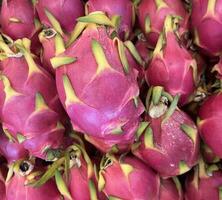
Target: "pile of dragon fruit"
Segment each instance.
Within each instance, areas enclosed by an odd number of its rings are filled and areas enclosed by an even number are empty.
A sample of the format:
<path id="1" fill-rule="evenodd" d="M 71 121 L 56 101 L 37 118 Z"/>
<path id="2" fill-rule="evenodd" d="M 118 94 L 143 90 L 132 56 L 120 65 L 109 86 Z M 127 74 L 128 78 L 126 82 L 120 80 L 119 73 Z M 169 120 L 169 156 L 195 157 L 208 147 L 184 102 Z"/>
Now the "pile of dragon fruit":
<path id="1" fill-rule="evenodd" d="M 76 0 L 2 0 L 0 12 L 0 200 L 182 200 L 222 200 L 222 115 L 222 0 L 90 0 L 86 1 Z"/>

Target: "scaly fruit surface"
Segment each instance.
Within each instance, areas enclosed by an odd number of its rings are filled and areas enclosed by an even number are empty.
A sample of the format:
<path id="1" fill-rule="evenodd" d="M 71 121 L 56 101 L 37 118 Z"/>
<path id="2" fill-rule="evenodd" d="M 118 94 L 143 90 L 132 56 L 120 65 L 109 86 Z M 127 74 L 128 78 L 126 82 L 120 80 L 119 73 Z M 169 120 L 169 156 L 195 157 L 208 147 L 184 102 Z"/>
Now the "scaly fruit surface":
<path id="1" fill-rule="evenodd" d="M 150 46 L 154 48 L 155 47 L 158 40 L 160 34 L 163 28 L 165 18 L 169 15 L 179 16 L 182 20 L 178 23 L 179 29 L 179 34 L 182 38 L 188 31 L 188 23 L 189 15 L 185 10 L 181 1 L 175 0 L 142 0 L 139 5 L 138 10 L 138 17 L 140 26 L 142 29 L 147 39 Z"/>
<path id="2" fill-rule="evenodd" d="M 31 1 L 29 0 L 3 0 L 2 3 L 0 18 L 1 26 L 1 31 L 5 34 L 9 35 L 12 39 L 20 39 L 25 37 L 30 38 L 33 36 L 36 30 L 35 25 L 35 15 L 34 8 Z"/>
<path id="3" fill-rule="evenodd" d="M 16 141 L 10 141 L 2 132 L 0 135 L 0 154 L 4 156 L 9 164 L 15 161 L 20 159 L 24 159 L 28 157 L 28 151 L 24 148 L 22 144 L 20 144 Z"/>
<path id="4" fill-rule="evenodd" d="M 177 17 L 167 16 L 165 22 L 163 31 L 160 36 L 156 47 L 153 53 L 152 59 L 148 68 L 146 72 L 146 78 L 147 82 L 150 86 L 154 85 L 155 87 L 159 85 L 164 87 L 166 91 L 173 95 L 180 94 L 180 105 L 183 105 L 189 102 L 192 99 L 190 99 L 194 92 L 198 81 L 197 68 L 197 64 L 188 51 L 179 43 L 178 38 L 176 32 Z"/>
<path id="5" fill-rule="evenodd" d="M 71 199 L 80 200 L 90 200 L 88 199 L 97 200 L 103 200 L 104 196 L 101 192 L 99 195 L 96 185 L 96 176 L 93 168 L 93 164 L 85 149 L 84 143 L 77 135 L 74 139 L 74 144 L 73 144 L 67 148 L 65 153 L 63 157 L 61 157 L 57 160 L 50 166 L 46 172 L 40 179 L 33 183 L 34 187 L 44 186 L 44 184 L 53 177 L 47 175 L 52 174 L 55 178 L 58 190 L 60 191 L 61 195 L 63 195 L 66 200 L 73 200 Z"/>
<path id="6" fill-rule="evenodd" d="M 57 19 L 61 26 L 64 31 L 69 33 L 73 30 L 76 23 L 76 19 L 79 17 L 84 15 L 84 10 L 83 3 L 79 0 L 55 0 L 57 1 L 51 0 L 37 0 L 35 6 L 37 11 L 40 19 L 41 23 L 48 27 L 52 27 L 51 21 L 49 20 L 49 16 L 51 15 L 55 17 Z"/>
<path id="7" fill-rule="evenodd" d="M 131 156 L 114 157 L 113 155 L 107 154 L 102 160 L 100 165 L 99 178 L 98 184 L 99 190 L 103 191 L 107 196 L 107 198 L 112 199 L 137 200 L 136 199 L 156 200 L 159 196 L 159 176 L 147 166 L 142 162 L 135 157 Z"/>
<path id="8" fill-rule="evenodd" d="M 221 36 L 222 34 L 222 11 L 221 13 L 222 5 L 222 1 L 220 0 L 192 0 L 192 6 L 191 25 L 193 30 L 194 36 L 194 43 L 198 46 L 202 48 L 203 52 L 210 56 L 218 56 L 222 51 L 222 40 Z"/>
<path id="9" fill-rule="evenodd" d="M 30 154 L 42 158 L 46 158 L 47 152 L 51 149 L 55 149 L 59 147 L 63 137 L 64 132 L 64 128 L 60 120 L 65 120 L 65 116 L 57 94 L 55 83 L 53 78 L 35 62 L 29 50 L 30 45 L 30 41 L 26 39 L 16 41 L 12 51 L 3 41 L 0 41 L 1 45 L 0 48 L 4 51 L 1 55 L 3 60 L 1 62 L 0 99 L 0 118 L 5 132 L 24 146 L 24 148 L 28 150 Z"/>
<path id="10" fill-rule="evenodd" d="M 86 8 L 89 13 L 97 11 L 102 11 L 107 14 L 108 17 L 112 19 L 117 18 L 117 22 L 116 26 L 118 34 L 119 37 L 123 40 L 127 40 L 131 34 L 132 33 L 132 29 L 134 25 L 135 21 L 135 14 L 134 7 L 133 3 L 129 0 L 89 0 L 86 4 Z"/>
<path id="11" fill-rule="evenodd" d="M 179 175 L 184 173 L 188 171 L 197 163 L 199 151 L 199 138 L 197 128 L 194 123 L 186 113 L 181 110 L 177 107 L 178 95 L 173 99 L 169 94 L 164 91 L 162 87 L 155 87 L 150 89 L 149 93 L 149 98 L 147 101 L 147 111 L 146 122 L 142 122 L 137 132 L 138 140 L 132 147 L 133 154 L 141 159 L 158 172 L 164 177 L 169 177 Z"/>
<path id="12" fill-rule="evenodd" d="M 6 200 L 5 197 L 5 191 L 6 193 L 5 188 L 5 180 L 0 170 L 0 199 L 2 200 Z"/>
<path id="13" fill-rule="evenodd" d="M 208 199 L 216 200 L 220 200 L 222 196 L 221 188 L 222 182 L 222 171 L 215 165 L 208 166 L 206 169 L 201 163 L 201 167 L 199 164 L 199 169 L 197 166 L 195 169 L 193 173 L 188 175 L 186 179 L 185 186 L 185 190 L 184 197 L 185 195 L 185 200 L 210 200 Z"/>
<path id="14" fill-rule="evenodd" d="M 53 75 L 55 75 L 55 70 L 52 66 L 50 60 L 52 58 L 58 55 L 64 51 L 65 49 L 64 43 L 62 35 L 53 28 L 46 28 L 41 31 L 39 35 L 39 41 L 41 42 L 42 46 L 41 61 L 44 67 L 45 68 Z"/>
<path id="15" fill-rule="evenodd" d="M 160 190 L 160 200 L 183 200 L 183 194 L 181 186 L 179 181 L 177 177 L 175 177 L 171 179 L 161 179 Z"/>
<path id="16" fill-rule="evenodd" d="M 50 60 L 56 68 L 56 83 L 60 99 L 70 118 L 74 129 L 78 131 L 94 137 L 102 138 L 116 144 L 123 143 L 131 144 L 134 139 L 135 132 L 138 126 L 141 113 L 143 112 L 144 108 L 139 98 L 139 90 L 137 82 L 137 78 L 138 72 L 132 67 L 135 63 L 132 58 L 127 60 L 127 50 L 123 42 L 116 38 L 110 39 L 104 26 L 97 26 L 91 23 L 83 32 L 79 38 L 62 54 Z M 93 16 L 101 13 L 90 14 L 90 18 Z"/>
<path id="17" fill-rule="evenodd" d="M 23 160 L 15 163 L 14 165 L 10 166 L 10 167 L 9 171 L 13 174 L 8 175 L 8 179 L 6 183 L 6 199 L 9 200 L 25 200 L 23 199 L 32 200 L 40 200 L 38 199 L 45 200 L 59 200 L 61 199 L 61 195 L 60 195 L 58 190 L 57 190 L 55 182 L 52 179 L 40 187 L 36 188 L 26 185 L 29 184 L 36 179 L 38 179 L 38 176 L 42 174 L 42 170 L 35 169 L 31 161 Z"/>
<path id="18" fill-rule="evenodd" d="M 222 158 L 222 148 L 221 150 L 222 140 L 221 133 L 222 129 L 221 122 L 220 124 L 222 117 L 222 111 L 221 113 L 220 108 L 222 105 L 222 93 L 220 92 L 218 93 L 213 95 L 207 98 L 205 102 L 201 105 L 199 112 L 199 117 L 198 126 L 200 134 L 203 140 L 210 148 L 213 152 L 214 153 L 221 158 Z"/>

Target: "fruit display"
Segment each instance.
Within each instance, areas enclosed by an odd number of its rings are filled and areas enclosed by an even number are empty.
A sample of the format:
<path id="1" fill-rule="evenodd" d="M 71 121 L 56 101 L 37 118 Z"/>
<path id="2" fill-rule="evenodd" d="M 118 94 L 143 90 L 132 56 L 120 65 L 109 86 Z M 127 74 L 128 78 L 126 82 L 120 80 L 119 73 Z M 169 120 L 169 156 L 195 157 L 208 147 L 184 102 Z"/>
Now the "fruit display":
<path id="1" fill-rule="evenodd" d="M 221 109 L 222 105 L 222 0 L 9 0 L 0 0 L 0 200 L 214 200 L 222 200 L 222 113 Z"/>

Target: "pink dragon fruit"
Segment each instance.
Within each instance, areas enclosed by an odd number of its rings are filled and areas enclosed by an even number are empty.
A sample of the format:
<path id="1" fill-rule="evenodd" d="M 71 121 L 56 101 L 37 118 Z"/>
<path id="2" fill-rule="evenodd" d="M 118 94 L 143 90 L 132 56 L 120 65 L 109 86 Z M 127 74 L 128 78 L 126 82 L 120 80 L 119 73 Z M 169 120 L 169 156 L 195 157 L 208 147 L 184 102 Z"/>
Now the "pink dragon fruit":
<path id="1" fill-rule="evenodd" d="M 61 199 L 61 195 L 60 195 L 58 190 L 57 190 L 55 182 L 52 179 L 40 187 L 36 188 L 31 187 L 26 184 L 29 184 L 40 176 L 43 172 L 40 170 L 35 169 L 31 161 L 24 160 L 16 162 L 10 169 L 10 172 L 13 172 L 6 178 L 8 178 L 6 184 L 6 199 L 9 200 L 22 200 L 27 199 L 40 200 L 38 199 L 45 200 L 59 200 Z M 14 176 L 13 174 L 14 171 Z"/>
<path id="2" fill-rule="evenodd" d="M 205 102 L 201 105 L 199 112 L 198 129 L 199 127 L 200 136 L 201 136 L 203 140 L 218 157 L 222 158 L 222 151 L 221 147 L 222 143 L 221 133 L 222 129 L 220 121 L 221 121 L 222 115 L 222 111 L 221 113 L 220 108 L 222 105 L 222 93 L 220 92 L 218 93 L 213 95 L 207 98 Z"/>
<path id="3" fill-rule="evenodd" d="M 5 188 L 5 180 L 0 170 L 0 198 L 1 200 L 5 200 L 5 191 L 6 193 Z"/>
<path id="4" fill-rule="evenodd" d="M 101 11 L 105 12 L 108 16 L 110 18 L 120 18 L 118 19 L 117 30 L 118 34 L 121 39 L 126 40 L 128 39 L 132 32 L 132 29 L 134 25 L 135 21 L 135 14 L 134 7 L 133 3 L 129 0 L 89 0 L 86 4 L 87 13 L 89 13 L 97 11 Z"/>
<path id="5" fill-rule="evenodd" d="M 221 189 L 222 181 L 222 171 L 215 165 L 208 166 L 207 170 L 203 163 L 198 165 L 200 166 L 198 167 L 200 168 L 196 167 L 194 173 L 191 174 L 187 177 L 185 185 L 185 200 L 210 200 L 208 199 L 216 200 L 220 200 L 222 195 L 222 187 Z"/>
<path id="6" fill-rule="evenodd" d="M 84 8 L 82 3 L 81 0 L 55 0 L 57 1 L 51 0 L 37 0 L 35 4 L 36 9 L 38 13 L 41 23 L 45 25 L 46 26 L 51 27 L 52 25 L 48 17 L 49 13 L 55 17 L 57 19 L 61 26 L 64 31 L 69 33 L 73 30 L 76 23 L 76 19 L 81 16 L 84 15 Z"/>
<path id="7" fill-rule="evenodd" d="M 164 29 L 162 33 L 159 38 L 157 45 L 153 53 L 152 59 L 148 68 L 146 72 L 146 79 L 148 84 L 156 86 L 160 85 L 164 87 L 166 91 L 173 95 L 180 94 L 180 105 L 183 105 L 190 101 L 192 96 L 194 92 L 198 81 L 197 68 L 197 64 L 188 51 L 182 46 L 178 42 L 178 38 L 175 32 L 175 27 L 177 22 L 177 18 L 171 16 L 167 16 L 165 22 Z"/>
<path id="8" fill-rule="evenodd" d="M 191 23 L 194 34 L 194 43 L 198 46 L 202 48 L 205 53 L 211 56 L 216 56 L 220 54 L 221 54 L 222 48 L 222 37 L 221 39 L 222 31 L 222 18 L 221 5 L 222 1 L 220 0 L 201 0 L 203 1 L 196 0 L 192 0 L 192 8 Z"/>
<path id="9" fill-rule="evenodd" d="M 160 200 L 183 200 L 183 195 L 181 186 L 179 181 L 177 177 L 172 178 L 174 179 L 161 179 L 160 190 Z"/>
<path id="10" fill-rule="evenodd" d="M 104 192 L 108 199 L 115 199 L 134 200 L 139 199 L 154 200 L 158 199 L 159 195 L 159 189 L 160 183 L 159 176 L 154 172 L 147 166 L 135 157 L 131 156 L 114 157 L 113 155 L 107 154 L 102 160 L 100 166 L 98 185 L 99 190 Z"/>
<path id="11" fill-rule="evenodd" d="M 47 29 L 43 29 L 39 35 L 39 39 L 42 45 L 42 50 L 41 61 L 43 65 L 50 73 L 54 75 L 55 74 L 55 70 L 52 66 L 50 60 L 52 58 L 63 52 L 65 49 L 65 48 L 62 36 L 54 29 L 53 28 L 49 28 Z"/>
<path id="12" fill-rule="evenodd" d="M 9 165 L 15 161 L 20 159 L 24 159 L 27 158 L 28 154 L 28 151 L 25 149 L 24 149 L 23 145 L 18 143 L 19 142 L 14 141 L 10 141 L 2 132 L 0 135 L 0 154 L 2 154 L 6 159 Z"/>
<path id="13" fill-rule="evenodd" d="M 210 164 L 215 163 L 216 163 L 220 161 L 220 158 L 214 154 L 214 153 L 206 144 L 202 143 L 201 146 L 201 150 L 202 156 L 204 160 L 206 163 L 212 163 Z"/>
<path id="14" fill-rule="evenodd" d="M 131 144 L 134 140 L 135 132 L 138 126 L 140 116 L 144 109 L 139 97 L 139 90 L 137 82 L 137 71 L 130 66 L 133 66 L 132 59 L 127 59 L 127 49 L 123 42 L 117 38 L 111 39 L 108 35 L 105 27 L 90 23 L 76 42 L 69 46 L 63 54 L 51 59 L 51 63 L 56 69 L 56 77 L 57 89 L 62 103 L 72 121 L 73 128 L 78 131 L 94 137 L 103 139 L 113 144 Z M 93 14 L 92 12 L 87 18 L 93 17 L 99 13 Z M 106 22 L 109 20 L 105 15 Z"/>
<path id="15" fill-rule="evenodd" d="M 158 86 L 150 89 L 148 93 L 147 104 L 147 111 L 146 122 L 142 122 L 137 132 L 138 141 L 132 146 L 132 150 L 133 154 L 141 159 L 158 172 L 159 172 L 162 177 L 169 177 L 178 175 L 182 174 L 186 172 L 192 168 L 197 162 L 199 150 L 199 138 L 197 129 L 194 123 L 186 113 L 177 108 L 178 96 L 173 99 L 169 94 L 164 91 L 162 87 Z"/>
<path id="16" fill-rule="evenodd" d="M 64 132 L 64 128 L 61 122 L 65 118 L 64 116 L 63 109 L 59 101 L 57 93 L 54 79 L 35 62 L 28 48 L 30 45 L 30 41 L 26 39 L 16 41 L 14 46 L 12 47 L 13 51 L 2 41 L 0 41 L 0 47 L 4 52 L 0 54 L 2 59 L 1 64 L 0 97 L 0 118 L 5 132 L 12 138 L 23 144 L 24 148 L 28 150 L 31 155 L 35 155 L 36 157 L 45 158 L 47 157 L 47 151 L 49 154 L 50 149 L 57 149 L 60 145 Z"/>
<path id="17" fill-rule="evenodd" d="M 0 14 L 1 30 L 3 33 L 9 35 L 13 40 L 26 37 L 31 38 L 34 34 L 36 30 L 35 23 L 35 15 L 34 8 L 30 0 L 3 0 L 2 3 L 1 12 Z"/>
<path id="18" fill-rule="evenodd" d="M 139 6 L 138 7 L 138 17 L 140 26 L 144 33 L 147 39 L 150 46 L 154 48 L 155 47 L 158 40 L 158 38 L 162 30 L 166 16 L 171 15 L 173 15 L 181 17 L 182 19 L 179 23 L 178 21 L 177 27 L 179 24 L 179 34 L 181 37 L 187 33 L 188 29 L 188 22 L 189 16 L 186 12 L 181 1 L 175 0 L 142 0 Z"/>
<path id="19" fill-rule="evenodd" d="M 62 157 L 56 161 L 51 165 L 46 173 L 36 182 L 35 182 L 33 186 L 38 187 L 44 184 L 51 177 L 46 174 L 54 174 L 56 182 L 58 189 L 63 196 L 68 200 L 72 199 L 79 200 L 90 200 L 88 199 L 97 200 L 103 200 L 104 198 L 103 194 L 99 194 L 95 186 L 96 179 L 95 176 L 92 162 L 89 157 L 85 150 L 83 142 L 80 139 L 80 144 L 75 143 L 71 146 L 66 149 L 66 156 Z M 65 169 L 68 168 L 70 169 L 59 171 L 59 169 Z M 63 174 L 62 176 L 61 171 Z"/>
<path id="20" fill-rule="evenodd" d="M 222 80 L 222 56 L 220 56 L 220 59 L 218 63 L 214 66 L 212 71 L 214 72 L 215 70 L 217 73 L 217 78 L 221 80 Z"/>

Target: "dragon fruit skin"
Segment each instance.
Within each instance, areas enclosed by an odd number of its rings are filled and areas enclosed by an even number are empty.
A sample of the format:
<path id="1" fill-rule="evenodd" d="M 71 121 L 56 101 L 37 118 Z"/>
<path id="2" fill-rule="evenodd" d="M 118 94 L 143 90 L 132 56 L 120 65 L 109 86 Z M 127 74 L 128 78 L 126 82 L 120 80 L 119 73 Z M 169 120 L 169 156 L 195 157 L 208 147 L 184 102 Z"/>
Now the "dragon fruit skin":
<path id="1" fill-rule="evenodd" d="M 183 195 L 182 190 L 180 185 L 177 184 L 179 184 L 178 181 L 174 181 L 173 179 L 161 179 L 160 190 L 160 200 L 183 200 Z"/>
<path id="2" fill-rule="evenodd" d="M 150 46 L 154 48 L 155 47 L 164 24 L 164 21 L 167 15 L 173 15 L 182 17 L 182 21 L 179 24 L 180 27 L 179 32 L 180 36 L 181 36 L 187 32 L 188 26 L 188 22 L 189 16 L 186 12 L 181 1 L 173 0 L 157 0 L 159 1 L 151 0 L 142 0 L 138 8 L 138 18 L 140 26 L 144 33 Z"/>
<path id="3" fill-rule="evenodd" d="M 159 176 L 154 172 L 147 166 L 135 157 L 131 156 L 127 156 L 120 159 L 117 157 L 112 157 L 110 162 L 100 170 L 99 175 L 100 173 L 98 187 L 106 194 L 108 198 L 115 198 L 131 200 L 139 199 L 154 200 L 158 199 L 159 195 L 159 185 L 160 183 Z M 118 177 L 117 179 L 114 177 Z"/>
<path id="4" fill-rule="evenodd" d="M 24 149 L 23 145 L 16 142 L 10 141 L 5 135 L 1 134 L 0 135 L 0 154 L 2 154 L 6 159 L 9 165 L 15 161 L 20 159 L 24 159 L 27 158 L 28 154 L 28 151 L 25 149 Z"/>
<path id="5" fill-rule="evenodd" d="M 220 59 L 218 63 L 213 67 L 213 71 L 216 71 L 217 73 L 217 78 L 221 80 L 222 80 L 222 56 L 220 56 Z"/>
<path id="6" fill-rule="evenodd" d="M 5 180 L 0 170 L 0 193 L 1 197 L 0 195 L 1 199 L 1 200 L 5 200 Z"/>
<path id="7" fill-rule="evenodd" d="M 62 39 L 61 35 L 53 28 L 47 28 L 49 29 L 44 29 L 40 32 L 39 36 L 39 40 L 41 43 L 42 47 L 41 62 L 46 70 L 50 72 L 54 77 L 55 73 L 55 69 L 52 66 L 50 60 L 52 58 L 63 52 L 65 50 L 63 38 L 65 41 L 67 38 L 67 36 L 65 34 Z M 61 42 L 58 42 L 59 41 Z"/>
<path id="8" fill-rule="evenodd" d="M 184 191 L 185 200 L 191 200 L 189 199 L 196 200 L 206 200 L 210 199 L 219 200 L 221 196 L 222 175 L 222 171 L 217 168 L 214 166 L 211 167 L 216 168 L 212 171 L 208 171 L 207 174 L 204 169 L 204 173 L 202 172 L 195 169 L 194 173 L 188 175 L 186 180 L 185 183 L 185 193 Z"/>
<path id="9" fill-rule="evenodd" d="M 159 85 L 164 87 L 166 91 L 173 95 L 180 94 L 180 101 L 179 103 L 181 106 L 189 102 L 196 88 L 196 85 L 198 81 L 197 70 L 197 64 L 188 51 L 178 43 L 177 38 L 171 26 L 167 32 L 166 30 L 165 36 L 166 40 L 164 40 L 164 36 L 160 36 L 158 43 L 154 51 L 153 56 L 147 69 L 146 74 L 146 79 L 147 83 L 151 86 L 152 85 L 157 86 Z M 170 21 L 174 19 L 169 16 L 169 18 L 167 17 L 165 22 L 165 26 L 169 26 Z"/>
<path id="10" fill-rule="evenodd" d="M 198 116 L 200 117 L 198 124 L 199 131 L 201 136 L 203 140 L 218 157 L 222 158 L 222 152 L 221 147 L 222 143 L 221 132 L 222 131 L 220 123 L 222 115 L 222 111 L 221 113 L 220 108 L 222 105 L 222 93 L 220 92 L 218 93 L 213 95 L 207 98 L 205 102 L 201 105 Z"/>
<path id="11" fill-rule="evenodd" d="M 22 172 L 23 174 L 20 172 L 22 168 L 20 167 L 18 172 L 14 172 L 14 174 L 6 184 L 6 199 L 9 200 L 18 200 L 29 199 L 38 200 L 36 199 L 46 200 L 50 199 L 55 200 L 59 200 L 62 198 L 61 197 L 58 190 L 57 191 L 56 185 L 53 179 L 50 180 L 46 183 L 40 187 L 36 187 L 36 188 L 26 185 L 28 183 L 33 179 L 37 178 L 34 173 L 38 174 L 40 172 L 34 169 L 31 173 L 26 175 L 26 171 Z"/>
<path id="12" fill-rule="evenodd" d="M 30 0 L 3 0 L 2 3 L 1 13 L 0 15 L 1 29 L 4 34 L 9 35 L 13 40 L 26 37 L 31 38 L 35 32 L 36 30 L 34 22 L 35 16 L 34 9 Z"/>
<path id="13" fill-rule="evenodd" d="M 117 143 L 124 141 L 131 144 L 134 139 L 134 134 L 138 126 L 140 116 L 144 109 L 140 100 L 138 99 L 139 91 L 136 79 L 138 73 L 129 64 L 128 72 L 125 73 L 119 57 L 117 45 L 122 44 L 117 38 L 112 40 L 108 36 L 104 27 L 90 26 L 92 27 L 87 27 L 77 41 L 70 46 L 64 53 L 55 58 L 57 59 L 70 58 L 74 60 L 73 55 L 78 59 L 75 62 L 56 68 L 56 80 L 57 88 L 61 102 L 62 102 L 72 122 L 73 128 L 78 131 L 94 137 L 103 138 L 107 140 L 111 140 Z M 100 52 L 100 57 L 96 52 Z"/>
<path id="14" fill-rule="evenodd" d="M 121 17 L 120 25 L 119 25 L 118 29 L 118 33 L 119 37 L 123 40 L 125 40 L 131 35 L 134 22 L 135 18 L 134 9 L 133 3 L 129 0 L 89 0 L 86 5 L 86 9 L 87 8 L 89 13 L 97 11 L 101 11 L 105 12 L 108 16 L 110 18 L 111 18 L 116 15 Z"/>
<path id="15" fill-rule="evenodd" d="M 64 118 L 63 109 L 59 101 L 57 93 L 54 79 L 37 64 L 33 60 L 29 51 L 22 47 L 21 51 L 23 51 L 24 55 L 14 54 L 11 52 L 12 57 L 8 57 L 1 62 L 1 67 L 2 69 L 0 85 L 1 90 L 0 95 L 0 116 L 4 130 L 8 131 L 11 136 L 19 142 L 23 144 L 24 148 L 28 150 L 31 155 L 35 155 L 36 157 L 45 158 L 46 149 L 53 149 L 58 148 L 63 137 L 64 132 L 64 128 L 61 122 Z"/>
<path id="16" fill-rule="evenodd" d="M 217 56 L 221 53 L 222 49 L 222 41 L 221 37 L 222 31 L 222 22 L 221 5 L 222 1 L 220 0 L 215 1 L 207 0 L 200 1 L 198 0 L 192 0 L 192 7 L 191 24 L 194 34 L 194 42 L 197 46 L 201 47 L 206 54 L 210 56 Z"/>
<path id="17" fill-rule="evenodd" d="M 187 114 L 176 107 L 173 111 L 171 107 L 167 108 L 167 107 L 162 101 L 166 98 L 162 96 L 159 102 L 156 103 L 152 100 L 149 107 L 146 109 L 150 110 L 145 118 L 147 126 L 139 131 L 142 131 L 138 140 L 132 147 L 132 151 L 134 155 L 141 159 L 151 167 L 157 171 L 160 175 L 165 178 L 174 176 L 182 174 L 186 172 L 192 168 L 197 162 L 199 153 L 199 138 L 197 128 L 194 123 Z M 153 97 L 155 100 L 156 96 L 157 90 L 153 89 Z M 171 103 L 174 107 L 174 103 Z"/>
<path id="18" fill-rule="evenodd" d="M 70 33 L 73 29 L 76 23 L 76 19 L 79 17 L 84 15 L 84 8 L 82 2 L 79 0 L 56 0 L 58 1 L 50 0 L 38 0 L 35 6 L 39 16 L 41 23 L 49 27 L 51 27 L 52 26 L 49 21 L 45 13 L 45 9 L 47 9 L 59 22 L 61 26 L 66 32 Z"/>

